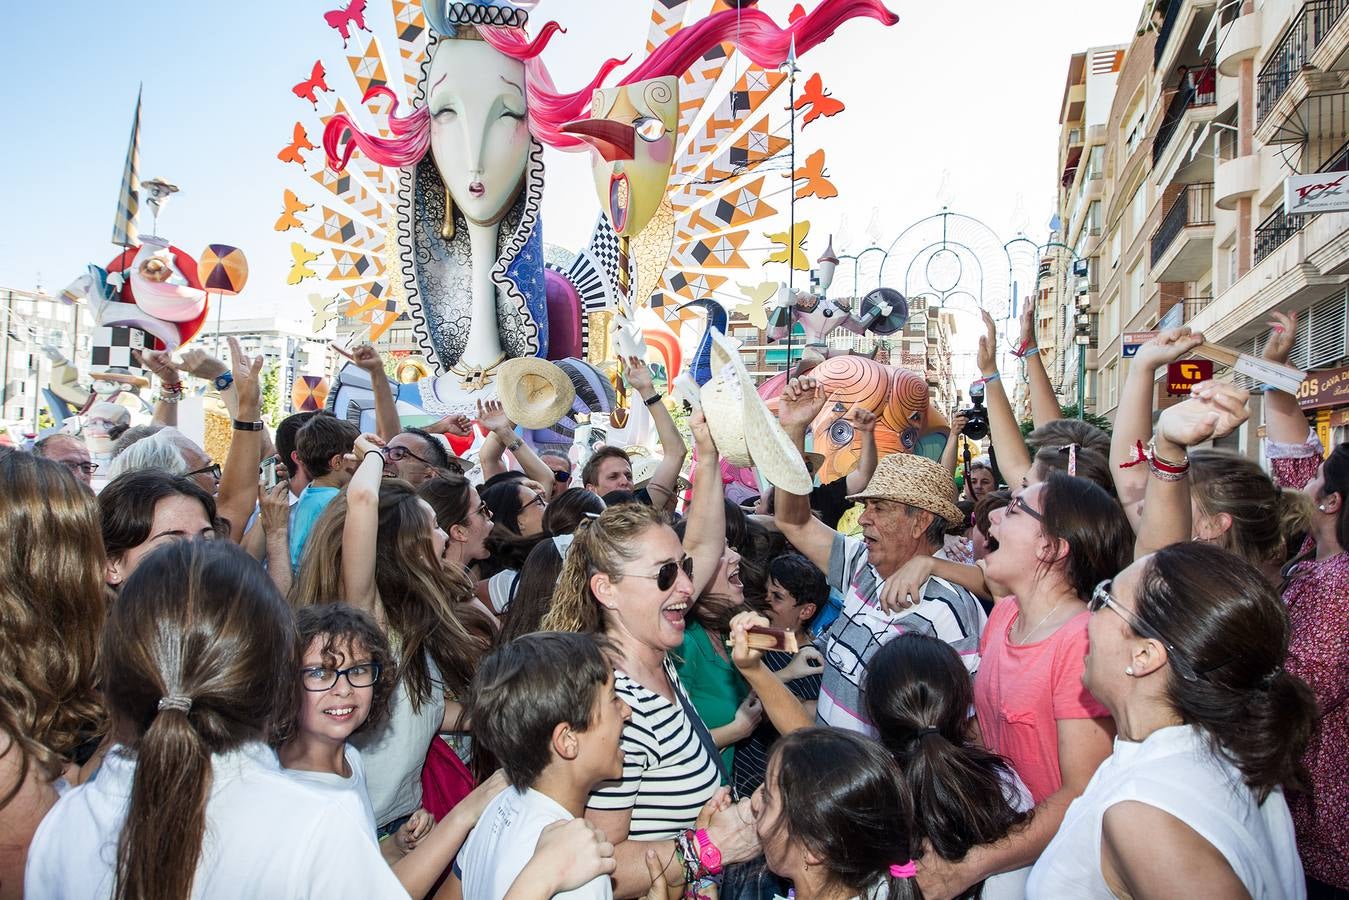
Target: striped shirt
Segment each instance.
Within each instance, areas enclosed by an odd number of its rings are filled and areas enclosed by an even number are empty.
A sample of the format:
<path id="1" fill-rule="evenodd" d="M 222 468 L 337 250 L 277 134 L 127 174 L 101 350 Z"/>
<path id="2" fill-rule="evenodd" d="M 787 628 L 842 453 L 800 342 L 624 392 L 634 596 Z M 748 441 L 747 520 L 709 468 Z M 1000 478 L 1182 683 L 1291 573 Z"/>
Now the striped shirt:
<path id="1" fill-rule="evenodd" d="M 615 691 L 633 710 L 623 732 L 624 771 L 620 779 L 605 782 L 590 793 L 588 808 L 610 810 L 632 809 L 628 838 L 636 840 L 660 840 L 674 838 L 679 832 L 692 827 L 702 806 L 715 794 L 721 782 L 718 769 L 680 703 L 672 702 L 631 679 L 625 672 L 615 669 Z M 671 661 L 667 658 L 664 669 L 675 691 L 685 693 Z"/>
<path id="2" fill-rule="evenodd" d="M 846 596 L 841 614 L 818 641 L 825 661 L 816 719 L 821 724 L 877 735 L 864 712 L 863 694 L 867 663 L 880 647 L 901 633 L 913 632 L 934 636 L 953 646 L 972 675 L 978 669 L 980 636 L 988 617 L 979 601 L 967 589 L 933 576 L 922 586 L 922 601 L 898 614 L 887 613 L 878 600 L 884 580 L 869 562 L 866 543 L 836 534 L 827 575 L 830 586 Z"/>

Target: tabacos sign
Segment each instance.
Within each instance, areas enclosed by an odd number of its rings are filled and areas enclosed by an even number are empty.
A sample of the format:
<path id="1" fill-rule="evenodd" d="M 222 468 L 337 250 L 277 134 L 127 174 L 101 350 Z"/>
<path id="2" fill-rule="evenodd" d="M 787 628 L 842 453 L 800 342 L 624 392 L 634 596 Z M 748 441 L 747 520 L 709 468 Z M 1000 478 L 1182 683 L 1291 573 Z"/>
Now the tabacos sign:
<path id="1" fill-rule="evenodd" d="M 1167 391 L 1170 396 L 1188 396 L 1191 392 L 1194 384 L 1213 378 L 1214 364 L 1209 360 L 1182 360 L 1168 364 L 1167 377 Z"/>
<path id="2" fill-rule="evenodd" d="M 1289 176 L 1285 184 L 1284 197 L 1284 210 L 1286 214 L 1310 214 L 1349 210 L 1349 172 L 1331 172 Z"/>

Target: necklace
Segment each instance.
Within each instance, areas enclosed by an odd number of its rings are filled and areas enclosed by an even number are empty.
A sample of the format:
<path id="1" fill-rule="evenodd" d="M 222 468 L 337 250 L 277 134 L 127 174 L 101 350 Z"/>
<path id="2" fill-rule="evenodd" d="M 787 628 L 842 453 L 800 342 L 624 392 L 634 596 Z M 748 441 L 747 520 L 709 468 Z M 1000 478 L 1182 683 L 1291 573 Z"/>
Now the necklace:
<path id="1" fill-rule="evenodd" d="M 1039 628 L 1045 624 L 1061 605 L 1062 600 L 1059 600 L 1050 610 L 1037 624 L 1028 631 L 1023 634 L 1022 643 L 1028 643 L 1029 639 Z"/>
<path id="2" fill-rule="evenodd" d="M 462 362 L 456 365 L 449 367 L 449 371 L 460 377 L 460 382 L 463 389 L 471 392 L 485 389 L 493 381 L 494 371 L 505 359 L 506 355 L 503 351 L 498 357 L 486 366 L 471 366 Z"/>

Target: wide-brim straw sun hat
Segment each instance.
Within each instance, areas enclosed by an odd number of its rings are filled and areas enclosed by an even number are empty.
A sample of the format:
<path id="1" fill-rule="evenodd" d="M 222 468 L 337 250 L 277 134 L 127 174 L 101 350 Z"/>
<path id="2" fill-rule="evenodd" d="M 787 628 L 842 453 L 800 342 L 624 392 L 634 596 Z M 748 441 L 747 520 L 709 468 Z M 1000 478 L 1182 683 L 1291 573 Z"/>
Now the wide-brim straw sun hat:
<path id="1" fill-rule="evenodd" d="M 501 365 L 498 371 L 499 398 L 504 411 L 513 422 L 528 429 L 543 429 L 551 427 L 571 411 L 576 395 L 575 387 L 567 373 L 554 363 L 535 357 L 525 357 L 508 360 Z"/>
<path id="2" fill-rule="evenodd" d="M 756 466 L 764 480 L 778 488 L 799 495 L 808 495 L 814 485 L 802 455 L 758 393 L 733 341 L 721 332 L 714 330 L 711 357 L 713 378 L 701 389 L 703 412 L 719 452 L 732 466 Z"/>
<path id="3" fill-rule="evenodd" d="M 955 504 L 956 494 L 954 481 L 950 473 L 937 463 L 920 455 L 908 453 L 895 453 L 881 459 L 871 479 L 862 492 L 847 497 L 848 501 L 886 500 L 925 510 L 952 523 L 963 521 L 965 516 Z"/>

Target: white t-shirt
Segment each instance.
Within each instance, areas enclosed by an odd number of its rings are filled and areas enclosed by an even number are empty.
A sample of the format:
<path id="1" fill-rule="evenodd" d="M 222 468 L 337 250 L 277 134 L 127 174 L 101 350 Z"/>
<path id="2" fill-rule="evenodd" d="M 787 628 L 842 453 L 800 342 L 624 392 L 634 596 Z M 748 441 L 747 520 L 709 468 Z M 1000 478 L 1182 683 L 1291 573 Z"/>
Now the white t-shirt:
<path id="1" fill-rule="evenodd" d="M 405 678 L 400 678 L 391 701 L 389 718 L 377 731 L 354 735 L 351 741 L 358 745 L 366 764 L 368 793 L 377 825 L 382 826 L 419 809 L 422 796 L 421 775 L 431 742 L 439 732 L 444 717 L 445 705 L 444 687 L 439 670 L 428 655 L 426 659 L 432 683 L 431 697 L 421 704 L 420 712 L 414 712 Z"/>
<path id="2" fill-rule="evenodd" d="M 333 773 L 283 768 L 282 772 L 288 777 L 343 804 L 354 819 L 368 825 L 369 838 L 377 843 L 375 818 L 367 787 L 365 769 L 360 752 L 347 742 L 344 746 L 344 756 L 352 774 L 348 778 Z"/>
<path id="3" fill-rule="evenodd" d="M 1027 898 L 1112 898 L 1102 873 L 1100 861 L 1104 814 L 1110 807 L 1125 801 L 1141 802 L 1175 816 L 1203 837 L 1224 857 L 1254 900 L 1305 900 L 1306 886 L 1290 813 L 1281 790 L 1275 790 L 1260 805 L 1233 764 L 1211 752 L 1201 731 L 1191 726 L 1172 726 L 1156 731 L 1140 743 L 1116 739 L 1113 752 L 1096 771 L 1082 795 L 1072 802 L 1058 831 L 1033 868 L 1027 887 Z M 1177 897 L 1190 894 L 1183 870 L 1173 873 Z"/>
<path id="4" fill-rule="evenodd" d="M 206 833 L 193 887 L 193 900 L 272 900 L 279 897 L 365 900 L 408 896 L 365 832 L 365 825 L 351 816 L 346 805 L 283 776 L 275 754 L 264 744 L 254 743 L 212 757 L 212 781 L 206 809 Z M 95 779 L 66 793 L 43 819 L 30 846 L 25 875 L 25 897 L 35 900 L 88 900 L 111 897 L 114 885 L 118 842 L 126 817 L 136 766 L 134 758 L 121 746 L 112 748 Z"/>
<path id="5" fill-rule="evenodd" d="M 460 851 L 456 864 L 463 886 L 463 900 L 501 900 L 533 855 L 542 829 L 553 822 L 570 820 L 574 817 L 551 797 L 533 789 L 508 788 L 500 793 L 488 805 Z M 608 875 L 600 875 L 576 890 L 554 895 L 565 900 L 612 900 L 612 886 Z"/>
<path id="6" fill-rule="evenodd" d="M 514 569 L 503 569 L 488 579 L 488 592 L 492 609 L 498 616 L 505 613 L 511 602 L 511 592 L 519 576 L 519 572 Z"/>

